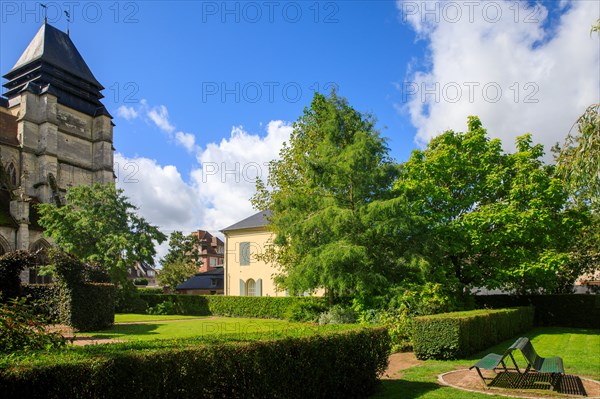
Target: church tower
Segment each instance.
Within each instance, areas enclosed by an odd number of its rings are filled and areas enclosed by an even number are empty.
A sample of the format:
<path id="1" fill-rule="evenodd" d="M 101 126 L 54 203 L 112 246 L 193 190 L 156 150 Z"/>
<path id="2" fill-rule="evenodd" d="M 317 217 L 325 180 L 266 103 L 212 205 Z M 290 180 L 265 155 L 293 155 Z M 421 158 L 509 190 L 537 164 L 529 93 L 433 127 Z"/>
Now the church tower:
<path id="1" fill-rule="evenodd" d="M 4 75 L 6 90 L 0 100 L 0 252 L 22 249 L 29 250 L 43 239 L 41 230 L 37 223 L 36 203 L 61 201 L 67 189 L 72 186 L 114 182 L 113 161 L 113 120 L 101 101 L 103 87 L 96 79 L 75 46 L 69 35 L 48 24 L 44 23 L 12 69 Z"/>

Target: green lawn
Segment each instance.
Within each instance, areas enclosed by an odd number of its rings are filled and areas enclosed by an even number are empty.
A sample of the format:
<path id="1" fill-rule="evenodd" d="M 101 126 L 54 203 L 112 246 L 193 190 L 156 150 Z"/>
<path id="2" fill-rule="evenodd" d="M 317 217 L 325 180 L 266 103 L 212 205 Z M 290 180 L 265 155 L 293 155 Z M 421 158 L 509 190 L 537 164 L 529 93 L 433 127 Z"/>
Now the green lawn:
<path id="1" fill-rule="evenodd" d="M 220 317 L 200 318 L 193 316 L 155 316 L 126 314 L 116 317 L 117 322 L 132 321 L 141 321 L 135 324 L 116 324 L 110 329 L 92 332 L 83 332 L 76 335 L 97 338 L 108 338 L 129 341 L 146 341 L 159 339 L 212 338 L 255 339 L 259 338 L 264 339 L 286 336 L 300 336 L 322 331 L 337 330 L 353 328 L 353 325 L 339 326 L 334 325 L 321 327 L 302 323 L 295 323 L 282 320 Z M 177 321 L 168 320 L 181 319 Z"/>
<path id="2" fill-rule="evenodd" d="M 115 314 L 115 323 L 124 323 L 139 322 L 152 321 L 175 320 L 183 320 L 205 318 L 210 316 L 198 316 L 176 315 L 154 315 L 140 314 L 128 313 L 126 314 Z"/>
<path id="3" fill-rule="evenodd" d="M 460 391 L 453 388 L 441 386 L 437 382 L 437 375 L 445 372 L 469 367 L 482 357 L 491 352 L 501 353 L 515 341 L 516 337 L 465 359 L 450 361 L 426 361 L 423 365 L 406 369 L 399 380 L 383 380 L 382 389 L 374 398 L 433 399 L 451 398 L 472 399 L 489 399 L 490 395 Z M 600 380 L 600 331 L 596 330 L 565 328 L 536 328 L 523 335 L 531 339 L 533 345 L 540 356 L 559 356 L 563 358 L 566 373 Z M 521 365 L 520 358 L 516 357 L 517 363 Z"/>

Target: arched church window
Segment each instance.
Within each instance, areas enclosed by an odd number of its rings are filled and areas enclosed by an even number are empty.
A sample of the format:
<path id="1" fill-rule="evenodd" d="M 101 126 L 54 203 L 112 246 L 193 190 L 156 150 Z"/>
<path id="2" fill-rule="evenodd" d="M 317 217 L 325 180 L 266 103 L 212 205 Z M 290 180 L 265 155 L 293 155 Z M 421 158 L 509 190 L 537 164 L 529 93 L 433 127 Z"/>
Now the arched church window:
<path id="1" fill-rule="evenodd" d="M 13 162 L 10 162 L 8 166 L 6 171 L 7 171 L 8 176 L 13 187 L 16 187 L 17 185 L 17 176 L 16 169 Z"/>

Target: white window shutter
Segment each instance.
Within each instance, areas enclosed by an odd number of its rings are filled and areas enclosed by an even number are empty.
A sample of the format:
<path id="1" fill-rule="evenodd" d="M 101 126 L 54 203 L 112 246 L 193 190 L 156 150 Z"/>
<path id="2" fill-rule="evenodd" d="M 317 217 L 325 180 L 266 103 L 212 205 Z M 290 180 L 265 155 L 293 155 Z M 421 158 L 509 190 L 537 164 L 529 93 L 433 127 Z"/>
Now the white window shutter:
<path id="1" fill-rule="evenodd" d="M 256 296 L 262 296 L 262 279 L 257 279 L 256 284 Z"/>
<path id="2" fill-rule="evenodd" d="M 240 296 L 244 296 L 246 295 L 245 290 L 245 283 L 243 279 L 240 279 Z"/>

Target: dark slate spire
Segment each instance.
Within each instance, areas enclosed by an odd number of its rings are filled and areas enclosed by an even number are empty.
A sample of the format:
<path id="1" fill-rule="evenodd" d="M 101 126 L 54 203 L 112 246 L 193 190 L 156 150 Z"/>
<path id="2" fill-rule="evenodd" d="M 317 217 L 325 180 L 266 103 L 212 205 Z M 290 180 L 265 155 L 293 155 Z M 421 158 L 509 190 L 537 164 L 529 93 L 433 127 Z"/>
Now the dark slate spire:
<path id="1" fill-rule="evenodd" d="M 93 116 L 102 114 L 109 115 L 100 100 L 104 96 L 100 93 L 104 88 L 96 79 L 78 51 L 68 35 L 46 23 L 44 23 L 10 72 L 3 76 L 9 81 L 3 85 L 8 91 L 3 95 L 10 99 L 18 94 L 33 83 L 41 88 L 40 92 L 48 91 L 58 96 L 58 102 L 64 105 Z"/>

